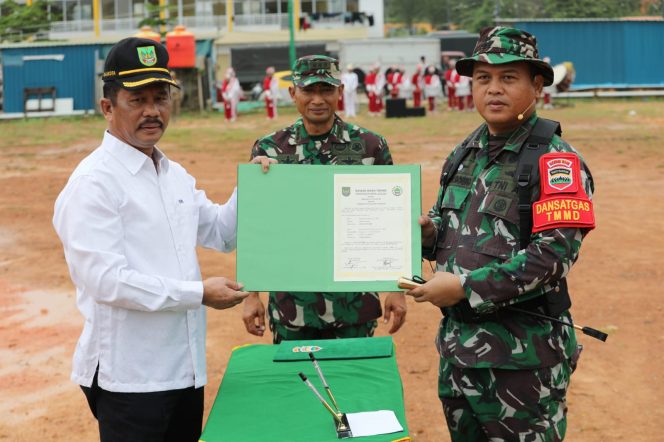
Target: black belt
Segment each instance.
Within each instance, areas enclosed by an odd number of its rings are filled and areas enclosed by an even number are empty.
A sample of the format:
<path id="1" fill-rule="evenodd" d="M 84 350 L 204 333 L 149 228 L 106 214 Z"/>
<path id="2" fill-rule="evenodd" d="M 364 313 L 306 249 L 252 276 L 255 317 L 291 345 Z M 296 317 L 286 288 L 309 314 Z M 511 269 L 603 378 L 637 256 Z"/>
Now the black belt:
<path id="1" fill-rule="evenodd" d="M 511 306 L 506 306 L 492 312 L 486 313 L 478 313 L 472 308 L 467 300 L 463 301 L 451 307 L 440 308 L 444 315 L 449 317 L 458 322 L 467 323 L 500 322 L 515 316 L 522 314 L 509 308 Z M 545 296 L 538 296 L 532 299 L 514 304 L 514 306 L 522 310 L 530 311 L 540 313 L 545 313 L 546 309 L 546 300 Z"/>

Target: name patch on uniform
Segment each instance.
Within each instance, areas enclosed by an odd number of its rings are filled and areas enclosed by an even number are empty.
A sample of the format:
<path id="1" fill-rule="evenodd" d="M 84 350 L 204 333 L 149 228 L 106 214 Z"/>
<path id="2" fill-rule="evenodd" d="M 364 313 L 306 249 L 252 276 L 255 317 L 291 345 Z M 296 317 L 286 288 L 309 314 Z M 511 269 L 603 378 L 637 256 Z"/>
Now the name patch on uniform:
<path id="1" fill-rule="evenodd" d="M 550 199 L 537 201 L 533 205 L 533 233 L 551 228 L 566 227 L 594 228 L 595 224 L 592 202 L 586 198 L 559 197 L 555 197 Z"/>
<path id="2" fill-rule="evenodd" d="M 539 162 L 540 174 L 541 199 L 533 204 L 532 210 L 533 222 L 533 233 L 549 229 L 564 227 L 586 228 L 591 229 L 595 227 L 593 206 L 581 184 L 580 161 L 577 155 L 573 153 L 559 153 L 555 152 L 542 155 Z"/>

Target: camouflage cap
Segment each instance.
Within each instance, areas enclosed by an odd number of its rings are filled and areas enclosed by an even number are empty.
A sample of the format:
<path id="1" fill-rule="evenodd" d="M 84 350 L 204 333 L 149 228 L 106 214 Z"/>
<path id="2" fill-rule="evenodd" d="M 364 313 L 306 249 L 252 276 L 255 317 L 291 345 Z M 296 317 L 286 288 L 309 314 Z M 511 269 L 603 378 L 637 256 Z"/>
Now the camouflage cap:
<path id="1" fill-rule="evenodd" d="M 339 73 L 339 61 L 333 58 L 321 55 L 312 55 L 302 57 L 297 60 L 293 69 L 292 78 L 294 86 L 305 87 L 314 83 L 323 82 L 336 86 L 340 86 L 340 80 L 336 77 Z"/>
<path id="2" fill-rule="evenodd" d="M 544 86 L 552 85 L 553 79 L 553 68 L 546 62 L 539 59 L 536 38 L 527 32 L 518 29 L 498 26 L 486 28 L 482 30 L 472 56 L 458 60 L 456 64 L 456 69 L 459 74 L 466 76 L 472 76 L 474 63 L 478 61 L 490 64 L 502 64 L 523 61 L 533 64 L 544 79 Z"/>

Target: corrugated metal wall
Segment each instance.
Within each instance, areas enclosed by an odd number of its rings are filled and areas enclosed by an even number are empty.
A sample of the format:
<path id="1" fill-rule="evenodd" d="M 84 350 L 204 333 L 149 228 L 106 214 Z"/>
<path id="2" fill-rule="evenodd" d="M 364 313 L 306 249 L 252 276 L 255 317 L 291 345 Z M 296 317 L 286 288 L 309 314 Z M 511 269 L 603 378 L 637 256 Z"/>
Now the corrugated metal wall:
<path id="1" fill-rule="evenodd" d="M 511 24 L 537 36 L 541 57 L 549 56 L 553 65 L 569 60 L 573 63 L 576 71 L 576 78 L 572 88 L 610 87 L 625 88 L 664 86 L 664 21 L 549 21 L 535 22 L 522 21 Z"/>
<path id="2" fill-rule="evenodd" d="M 83 45 L 81 46 L 59 46 L 27 47 L 2 49 L 3 72 L 4 78 L 4 111 L 8 113 L 15 112 L 23 112 L 23 92 L 25 88 L 56 87 L 56 98 L 74 98 L 74 110 L 83 110 L 94 109 L 95 89 L 95 51 L 99 48 L 95 45 Z"/>

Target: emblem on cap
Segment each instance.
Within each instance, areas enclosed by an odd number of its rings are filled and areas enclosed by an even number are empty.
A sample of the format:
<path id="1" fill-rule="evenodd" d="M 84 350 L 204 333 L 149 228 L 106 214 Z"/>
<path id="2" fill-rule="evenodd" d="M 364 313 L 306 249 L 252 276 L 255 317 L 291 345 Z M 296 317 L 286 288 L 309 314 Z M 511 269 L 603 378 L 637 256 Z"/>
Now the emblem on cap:
<path id="1" fill-rule="evenodd" d="M 137 47 L 138 57 L 139 55 L 139 60 L 143 65 L 148 66 L 154 66 L 157 62 L 157 58 L 155 48 L 154 46 L 147 46 L 143 47 Z"/>

